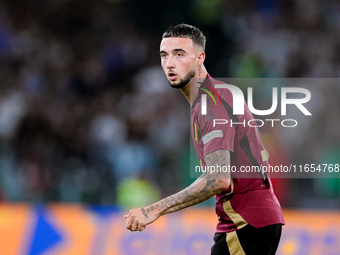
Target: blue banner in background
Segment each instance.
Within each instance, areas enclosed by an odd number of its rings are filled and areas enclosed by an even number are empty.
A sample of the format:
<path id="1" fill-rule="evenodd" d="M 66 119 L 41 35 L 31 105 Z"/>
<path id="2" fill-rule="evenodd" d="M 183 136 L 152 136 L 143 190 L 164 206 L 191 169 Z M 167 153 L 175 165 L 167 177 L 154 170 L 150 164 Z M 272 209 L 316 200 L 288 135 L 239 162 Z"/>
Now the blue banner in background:
<path id="1" fill-rule="evenodd" d="M 0 247 L 1 255 L 174 255 L 205 255 L 210 253 L 210 248 L 213 243 L 212 239 L 217 221 L 213 208 L 191 208 L 162 217 L 154 223 L 150 225 L 142 232 L 131 232 L 125 229 L 124 213 L 115 207 L 71 205 L 48 205 L 34 206 L 22 204 L 2 204 L 0 208 Z M 282 255 L 333 255 L 340 254 L 340 215 L 336 212 L 316 211 L 298 211 L 284 210 L 286 223 L 284 227 L 280 245 L 277 254 Z"/>

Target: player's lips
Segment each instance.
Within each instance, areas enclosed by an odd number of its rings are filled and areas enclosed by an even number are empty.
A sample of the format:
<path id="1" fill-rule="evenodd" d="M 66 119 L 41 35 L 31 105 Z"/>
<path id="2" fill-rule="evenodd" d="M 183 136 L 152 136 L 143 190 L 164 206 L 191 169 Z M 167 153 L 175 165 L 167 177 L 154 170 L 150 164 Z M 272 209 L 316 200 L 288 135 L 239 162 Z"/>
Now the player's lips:
<path id="1" fill-rule="evenodd" d="M 174 72 L 169 72 L 168 75 L 170 81 L 175 81 L 177 78 L 177 74 Z"/>

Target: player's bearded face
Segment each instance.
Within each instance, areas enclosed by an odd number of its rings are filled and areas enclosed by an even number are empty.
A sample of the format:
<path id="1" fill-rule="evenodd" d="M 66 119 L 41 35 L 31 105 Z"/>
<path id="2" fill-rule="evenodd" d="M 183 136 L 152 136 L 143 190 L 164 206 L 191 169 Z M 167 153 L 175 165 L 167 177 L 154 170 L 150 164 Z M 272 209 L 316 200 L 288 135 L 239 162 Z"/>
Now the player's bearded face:
<path id="1" fill-rule="evenodd" d="M 194 66 L 192 69 L 188 71 L 184 77 L 180 77 L 179 81 L 172 81 L 168 79 L 168 81 L 171 87 L 179 89 L 182 88 L 189 83 L 191 79 L 195 76 L 196 70 Z"/>
<path id="2" fill-rule="evenodd" d="M 171 87 L 179 89 L 187 85 L 193 77 L 195 77 L 196 72 L 197 56 L 198 51 L 194 44 L 192 40 L 188 38 L 183 38 L 172 37 L 168 38 L 163 38 L 160 46 L 160 50 L 161 64 L 169 83 Z"/>

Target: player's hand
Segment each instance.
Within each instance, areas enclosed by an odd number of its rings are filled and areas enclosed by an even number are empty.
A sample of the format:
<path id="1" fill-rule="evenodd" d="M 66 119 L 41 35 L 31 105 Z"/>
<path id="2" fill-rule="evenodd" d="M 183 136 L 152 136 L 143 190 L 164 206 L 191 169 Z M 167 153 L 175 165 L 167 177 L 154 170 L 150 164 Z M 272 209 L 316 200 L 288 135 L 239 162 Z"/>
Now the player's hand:
<path id="1" fill-rule="evenodd" d="M 136 208 L 138 209 L 134 209 L 130 210 L 128 215 L 124 215 L 124 217 L 126 221 L 125 227 L 130 230 L 133 231 L 142 231 L 147 227 L 145 226 L 153 222 L 159 218 L 159 216 L 155 211 L 147 213 L 146 212 L 144 208 Z"/>

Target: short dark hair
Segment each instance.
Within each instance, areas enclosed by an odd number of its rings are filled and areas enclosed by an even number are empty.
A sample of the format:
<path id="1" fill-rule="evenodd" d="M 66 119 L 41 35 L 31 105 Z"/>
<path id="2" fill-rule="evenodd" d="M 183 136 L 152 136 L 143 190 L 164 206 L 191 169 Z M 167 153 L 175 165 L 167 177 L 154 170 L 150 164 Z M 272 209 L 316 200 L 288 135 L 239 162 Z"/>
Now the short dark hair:
<path id="1" fill-rule="evenodd" d="M 170 26 L 168 30 L 163 34 L 162 38 L 177 37 L 184 38 L 188 38 L 193 40 L 194 44 L 201 46 L 203 49 L 203 51 L 205 51 L 206 39 L 205 35 L 197 28 L 191 25 L 185 24 L 179 24 L 174 26 Z"/>

